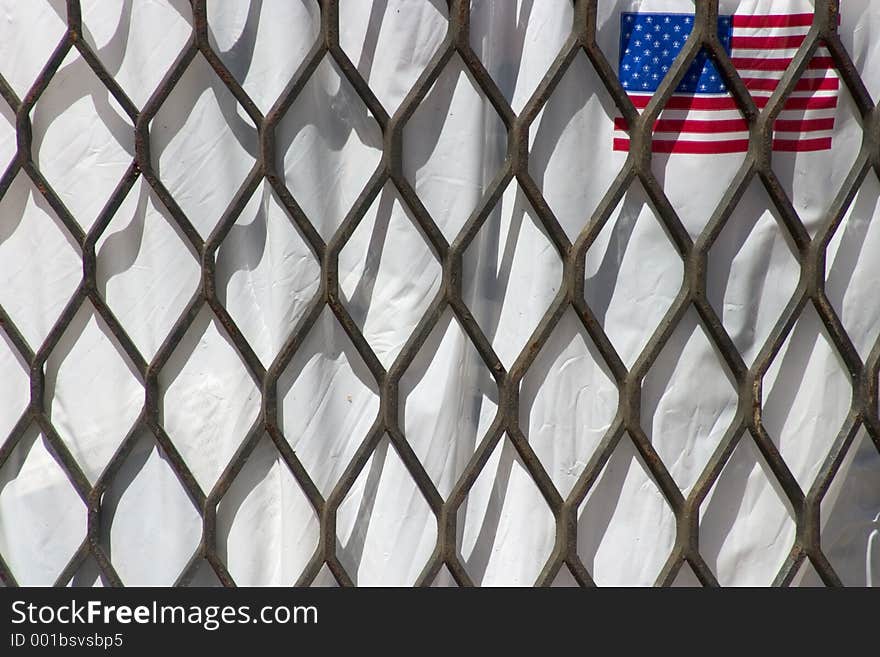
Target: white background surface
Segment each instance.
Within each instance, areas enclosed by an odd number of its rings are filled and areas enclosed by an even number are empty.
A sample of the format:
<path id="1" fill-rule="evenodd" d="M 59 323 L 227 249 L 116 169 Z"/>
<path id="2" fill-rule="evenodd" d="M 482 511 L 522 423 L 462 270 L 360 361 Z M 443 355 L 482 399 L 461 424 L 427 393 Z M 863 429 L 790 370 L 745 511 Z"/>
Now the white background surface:
<path id="1" fill-rule="evenodd" d="M 256 160 L 257 129 L 199 54 L 151 124 L 152 154 L 162 180 L 202 237 L 208 236 Z M 331 59 L 324 60 L 278 127 L 278 163 L 291 192 L 324 239 L 329 239 L 380 161 L 381 130 Z M 503 125 L 455 55 L 406 127 L 403 149 L 406 174 L 448 241 L 453 239 L 500 168 L 507 148 Z M 146 360 L 151 360 L 199 284 L 199 262 L 146 182 L 140 178 L 97 243 L 99 291 Z M 377 415 L 379 390 L 331 311 L 326 309 L 279 382 L 279 420 L 287 438 L 324 496 L 332 489 Z M 269 186 L 261 183 L 219 251 L 216 282 L 222 300 L 265 367 L 270 364 L 318 287 L 321 268 Z M 33 109 L 33 157 L 84 231 L 90 227 L 134 156 L 133 126 L 74 50 Z M 378 197 L 339 258 L 339 281 L 347 306 L 383 365 L 389 367 L 437 292 L 442 269 L 390 183 Z M 260 394 L 219 323 L 205 307 L 161 375 L 163 425 L 207 493 L 259 413 Z M 567 312 L 524 380 L 521 395 L 521 427 L 563 497 L 568 493 L 617 413 L 617 390 L 601 357 L 572 311 Z M 447 495 L 494 418 L 499 397 L 490 373 L 448 310 L 402 381 L 400 404 L 407 438 L 443 496 Z M 513 181 L 465 256 L 464 297 L 506 367 L 515 360 L 561 284 L 561 262 L 524 195 Z M 627 367 L 633 363 L 682 286 L 682 263 L 636 182 L 587 254 L 587 299 Z M 531 130 L 530 172 L 571 240 L 581 231 L 626 158 L 611 151 L 614 106 L 585 55 L 579 53 Z M 144 393 L 103 322 L 85 304 L 47 361 L 47 404 L 53 424 L 94 483 L 144 406 Z M 683 491 L 692 487 L 733 418 L 737 400 L 730 378 L 691 309 L 643 382 L 642 426 Z M 318 519 L 270 441 L 264 440 L 250 458 L 217 512 L 220 553 L 241 585 L 291 584 L 317 546 Z M 104 498 L 108 550 L 127 584 L 171 585 L 199 545 L 202 523 L 150 435 L 145 434 Z M 749 365 L 794 291 L 800 268 L 765 190 L 755 181 L 710 253 L 709 297 Z M 393 448 L 382 442 L 338 511 L 338 537 L 341 562 L 358 584 L 411 584 L 435 548 L 436 521 Z M 851 405 L 850 379 L 810 304 L 764 379 L 764 424 L 803 489 L 808 489 Z M 598 584 L 653 584 L 675 541 L 675 516 L 625 437 L 581 507 L 577 550 Z M 507 439 L 495 450 L 461 510 L 460 551 L 471 578 L 484 585 L 533 583 L 554 546 L 555 519 Z M 722 585 L 770 584 L 794 542 L 794 517 L 751 440 L 742 440 L 701 508 L 701 552 Z M 21 173 L 0 202 L 0 302 L 34 350 L 42 343 L 83 275 L 78 251 L 30 179 Z M 0 551 L 21 584 L 51 584 L 85 537 L 85 509 L 34 428 L 0 470 Z M 320 16 L 306 0 L 208 2 L 212 44 L 263 113 L 272 106 L 314 42 Z M 440 0 L 341 1 L 341 45 L 391 115 L 445 38 L 446 8 Z M 85 37 L 137 107 L 142 107 L 191 35 L 190 5 L 182 0 L 83 1 Z M 565 0 L 484 0 L 473 4 L 471 43 L 516 112 L 525 105 L 569 34 L 573 10 Z M 862 431 L 823 504 L 823 549 L 845 584 L 880 584 L 880 453 Z M 827 257 L 828 295 L 864 360 L 879 335 L 880 184 L 871 172 L 833 239 Z M 831 152 L 774 155 L 774 166 L 808 229 L 814 233 L 857 155 L 862 130 L 843 89 Z M 0 73 L 22 98 L 65 31 L 63 1 L 0 1 Z M 709 157 L 655 156 L 655 172 L 692 237 L 699 234 L 744 157 L 737 154 Z M 880 11 L 865 0 L 842 1 L 842 38 L 875 100 L 880 97 Z M 18 421 L 28 401 L 27 371 L 7 341 L 0 340 L 0 438 Z M 690 1 L 599 2 L 599 40 L 608 58 L 616 65 L 619 10 L 689 11 Z M 722 12 L 811 11 L 811 2 L 722 1 Z M 14 117 L 0 100 L 0 170 L 15 154 Z M 678 583 L 694 582 L 686 565 Z M 86 567 L 76 583 L 92 583 Z M 798 581 L 818 581 L 805 569 Z"/>

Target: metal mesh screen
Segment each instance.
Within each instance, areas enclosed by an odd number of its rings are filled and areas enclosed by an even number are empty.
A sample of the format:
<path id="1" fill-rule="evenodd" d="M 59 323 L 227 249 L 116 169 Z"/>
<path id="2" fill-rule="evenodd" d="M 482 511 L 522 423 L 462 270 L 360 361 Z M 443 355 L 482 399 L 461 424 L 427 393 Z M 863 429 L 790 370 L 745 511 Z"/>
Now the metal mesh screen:
<path id="1" fill-rule="evenodd" d="M 719 584 L 700 552 L 700 508 L 740 441 L 754 441 L 792 507 L 796 521 L 796 540 L 774 583 L 788 586 L 808 559 L 826 585 L 842 584 L 822 549 L 819 507 L 858 432 L 865 430 L 880 451 L 877 389 L 880 343 L 864 362 L 826 294 L 825 251 L 871 168 L 880 176 L 880 114 L 838 35 L 838 1 L 816 0 L 813 27 L 766 107 L 759 110 L 717 36 L 718 1 L 696 0 L 694 30 L 647 108 L 637 112 L 596 40 L 597 0 L 575 0 L 572 33 L 522 112 L 516 113 L 469 43 L 470 2 L 448 0 L 448 30 L 442 45 L 392 116 L 388 113 L 340 45 L 340 0 L 320 0 L 321 35 L 275 105 L 264 115 L 211 46 L 205 0 L 192 0 L 193 30 L 187 44 L 142 109 L 132 102 L 84 38 L 79 0 L 67 0 L 67 32 L 23 98 L 1 77 L 0 93 L 14 112 L 18 152 L 0 180 L 1 198 L 21 172 L 30 179 L 60 219 L 82 258 L 82 280 L 42 344 L 29 344 L 11 316 L 0 307 L 0 326 L 30 370 L 29 406 L 0 448 L 0 467 L 35 424 L 88 510 L 87 536 L 55 583 L 64 586 L 90 557 L 106 583 L 123 584 L 104 546 L 105 493 L 144 430 L 152 433 L 203 522 L 202 542 L 176 582 L 187 585 L 206 560 L 223 585 L 235 585 L 217 546 L 217 507 L 266 433 L 320 518 L 320 537 L 316 551 L 296 584 L 308 586 L 325 566 L 342 586 L 353 582 L 337 555 L 336 511 L 385 435 L 436 517 L 438 531 L 435 549 L 417 582 L 429 586 L 444 566 L 460 586 L 474 583 L 458 553 L 458 511 L 499 441 L 510 440 L 556 520 L 556 545 L 535 584 L 548 586 L 566 566 L 579 585 L 593 585 L 593 578 L 577 553 L 578 510 L 621 440 L 630 438 L 676 518 L 675 545 L 656 583 L 670 586 L 686 563 L 704 586 Z M 200 52 L 259 131 L 258 159 L 210 236 L 204 240 L 158 175 L 151 152 L 152 123 L 173 89 Z M 276 129 L 324 58 L 329 54 L 382 129 L 383 158 L 337 230 L 325 241 L 287 187 L 277 164 Z M 504 165 L 459 233 L 450 243 L 436 224 L 403 171 L 403 130 L 451 59 L 457 55 L 503 122 L 509 141 Z M 67 55 L 76 50 L 132 121 L 137 157 L 90 229 L 84 231 L 41 172 L 33 156 L 31 113 Z M 379 414 L 332 492 L 325 498 L 288 442 L 278 421 L 278 382 L 323 312 L 329 309 L 368 367 L 380 391 Z M 216 284 L 217 252 L 245 206 L 263 180 L 268 182 L 320 264 L 320 287 L 302 317 L 291 327 L 281 352 L 265 367 L 223 303 Z M 202 274 L 199 288 L 151 360 L 144 357 L 103 298 L 96 274 L 96 246 L 129 191 L 142 178 L 166 207 L 197 257 Z M 584 53 L 628 126 L 632 146 L 625 165 L 575 240 L 569 239 L 529 171 L 529 130 L 579 52 Z M 442 267 L 442 286 L 391 367 L 382 365 L 340 295 L 339 256 L 380 191 L 392 182 Z M 506 368 L 462 297 L 463 255 L 513 179 L 525 193 L 563 265 L 563 284 L 513 366 Z M 750 128 L 749 150 L 741 168 L 698 238 L 692 240 L 652 169 L 652 125 L 701 50 L 709 52 Z M 616 418 L 567 497 L 560 494 L 519 424 L 521 383 L 564 313 L 573 311 L 601 354 L 620 394 Z M 158 379 L 182 338 L 206 307 L 221 322 L 261 396 L 260 415 L 210 491 L 202 488 L 163 425 L 163 392 Z M 449 496 L 442 496 L 413 449 L 400 421 L 400 381 L 444 313 L 451 311 L 498 384 L 497 413 Z M 626 366 L 585 298 L 585 257 L 629 187 L 640 182 L 683 264 L 685 277 L 677 297 L 632 367 Z M 90 302 L 115 337 L 146 392 L 139 418 L 93 485 L 51 422 L 46 399 L 46 362 L 83 304 Z M 642 428 L 642 381 L 687 312 L 696 311 L 699 321 L 736 383 L 736 417 L 693 487 L 684 495 Z M 801 272 L 796 291 L 751 366 L 745 362 L 707 296 L 707 265 L 713 247 L 749 185 L 758 180 L 764 186 L 795 248 Z M 773 168 L 773 123 L 820 45 L 826 46 L 860 116 L 863 144 L 817 235 L 811 237 Z M 804 309 L 812 304 L 851 377 L 852 405 L 811 488 L 804 490 L 767 433 L 763 421 L 762 380 Z M 0 555 L 0 579 L 15 586 L 16 575 Z"/>

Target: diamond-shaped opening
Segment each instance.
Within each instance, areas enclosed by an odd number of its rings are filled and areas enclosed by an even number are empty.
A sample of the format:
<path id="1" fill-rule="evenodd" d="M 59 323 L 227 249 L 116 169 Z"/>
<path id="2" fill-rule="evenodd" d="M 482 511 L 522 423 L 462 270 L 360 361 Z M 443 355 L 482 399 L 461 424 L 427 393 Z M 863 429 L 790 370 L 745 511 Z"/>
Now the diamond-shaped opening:
<path id="1" fill-rule="evenodd" d="M 218 296 L 264 365 L 268 367 L 283 345 L 319 286 L 320 267 L 314 255 L 288 216 L 271 187 L 264 183 L 261 190 L 253 195 L 219 248 L 216 267 Z"/>
<path id="2" fill-rule="evenodd" d="M 361 471 L 339 508 L 337 516 L 337 553 L 342 564 L 355 584 L 363 586 L 401 586 L 414 584 L 435 548 L 437 536 L 437 520 L 397 453 L 385 437 L 379 444 Z"/>
<path id="3" fill-rule="evenodd" d="M 151 122 L 151 138 L 153 166 L 173 197 L 203 238 L 207 238 L 218 222 L 254 165 L 257 149 L 257 131 L 249 118 L 203 56 L 197 54 Z"/>
<path id="4" fill-rule="evenodd" d="M 318 37 L 320 22 L 318 4 L 312 0 L 269 0 L 259 3 L 232 3 L 221 0 L 210 0 L 207 4 L 207 14 L 209 43 L 228 69 L 261 111 L 267 113 L 302 63 Z M 345 24 L 351 19 L 346 12 L 340 11 L 346 17 Z"/>
<path id="5" fill-rule="evenodd" d="M 678 293 L 683 279 L 683 264 L 659 221 L 656 217 L 641 183 L 634 182 L 586 254 L 585 298 L 625 364 L 631 366 L 647 343 Z"/>
<path id="6" fill-rule="evenodd" d="M 407 0 L 392 0 L 379 3 L 367 3 L 360 0 L 341 0 L 339 13 L 346 18 L 341 21 L 339 38 L 341 46 L 389 114 L 394 113 L 442 44 L 448 28 L 446 4 L 437 0 L 414 3 Z"/>
<path id="7" fill-rule="evenodd" d="M 219 322 L 205 306 L 180 342 L 160 374 L 160 385 L 163 392 L 163 419 L 165 428 L 203 490 L 209 491 L 254 423 L 260 411 L 260 392 L 245 367 L 238 353 Z"/>
<path id="8" fill-rule="evenodd" d="M 96 245 L 98 290 L 145 359 L 152 359 L 198 287 L 201 276 L 197 256 L 167 210 L 145 181 L 141 178 L 130 191 Z"/>
<path id="9" fill-rule="evenodd" d="M 701 50 L 685 77 L 683 84 L 695 85 L 700 93 L 676 93 L 668 100 L 654 125 L 652 145 L 652 170 L 686 229 L 694 239 L 703 229 L 745 160 L 749 145 L 749 126 L 720 73 L 714 59 L 706 51 Z M 628 134 L 617 130 L 614 136 L 628 140 Z M 626 123 L 619 119 L 615 125 L 623 127 Z M 703 180 L 705 184 L 694 184 L 694 180 Z"/>
<path id="10" fill-rule="evenodd" d="M 683 223 L 693 236 L 699 234 L 745 159 L 749 143 L 749 127 L 728 89 L 717 61 L 706 49 L 700 49 L 689 62 L 681 80 L 667 99 L 653 127 L 652 168 Z M 666 77 L 671 74 L 694 27 L 694 14 L 641 12 L 624 12 L 611 19 L 613 32 L 620 37 L 614 50 L 620 82 L 638 111 L 645 110 Z M 615 121 L 614 150 L 629 151 L 630 143 L 627 122 L 618 111 Z M 717 33 L 721 43 L 730 55 L 732 40 L 732 22 L 729 16 L 721 14 L 718 18 Z M 713 184 L 695 185 L 687 183 L 695 179 L 712 180 Z M 693 5 L 683 2 L 682 10 L 693 12 Z"/>
<path id="11" fill-rule="evenodd" d="M 505 366 L 510 367 L 523 349 L 550 305 L 562 283 L 563 264 L 532 206 L 517 183 L 512 182 L 463 256 L 463 296 L 477 321 Z"/>
<path id="12" fill-rule="evenodd" d="M 747 365 L 754 360 L 796 289 L 800 270 L 788 232 L 777 217 L 777 212 L 761 182 L 756 179 L 749 186 L 715 242 L 708 256 L 707 287 L 708 298 Z"/>
<path id="13" fill-rule="evenodd" d="M 16 130 L 15 126 L 16 122 L 15 115 L 11 108 L 4 100 L 0 99 L 0 171 L 5 171 L 8 165 L 16 153 L 17 149 Z"/>
<path id="14" fill-rule="evenodd" d="M 801 564 L 792 582 L 792 586 L 805 587 L 824 587 L 824 583 L 809 558 L 806 558 Z"/>
<path id="15" fill-rule="evenodd" d="M 702 587 L 702 585 L 688 562 L 684 562 L 672 585 L 673 587 L 692 588 L 697 588 Z"/>
<path id="16" fill-rule="evenodd" d="M 338 588 L 339 585 L 329 568 L 326 564 L 324 564 L 313 581 L 310 586 L 314 588 Z"/>
<path id="17" fill-rule="evenodd" d="M 137 378 L 137 374 L 104 320 L 95 310 L 89 301 L 82 305 L 69 323 L 46 363 L 46 395 L 49 400 L 49 412 L 53 425 L 88 478 L 94 482 L 98 478 L 139 415 L 144 403 L 144 391 Z"/>
<path id="18" fill-rule="evenodd" d="M 563 588 L 578 587 L 580 586 L 574 577 L 567 565 L 563 565 L 552 582 L 551 587 L 558 588 Z"/>
<path id="19" fill-rule="evenodd" d="M 102 498 L 102 543 L 118 574 L 127 586 L 169 586 L 175 582 L 199 545 L 202 532 L 202 522 L 199 514 L 184 490 L 167 458 L 151 434 L 145 432 L 141 435 L 110 483 Z"/>
<path id="20" fill-rule="evenodd" d="M 326 241 L 330 238 L 363 190 L 380 161 L 382 152 L 382 135 L 377 123 L 355 90 L 341 72 L 332 57 L 327 55 L 318 66 L 277 127 L 278 170 L 282 171 L 288 188 L 307 217 Z"/>
<path id="21" fill-rule="evenodd" d="M 4 9 L 4 22 L 3 37 L 0 41 L 0 72 L 19 98 L 23 99 L 67 31 L 67 14 L 65 4 L 56 0 L 51 2 L 37 2 L 11 3 Z"/>
<path id="22" fill-rule="evenodd" d="M 403 415 L 401 422 L 409 443 L 443 497 L 449 495 L 480 442 L 484 437 L 497 412 L 497 386 L 477 351 L 450 310 L 446 310 L 402 378 L 400 385 L 400 408 Z"/>
<path id="23" fill-rule="evenodd" d="M 642 416 L 648 438 L 680 487 L 687 493 L 695 483 L 719 443 L 729 428 L 735 414 L 738 400 L 734 381 L 700 323 L 696 311 L 691 307 L 676 327 L 646 376 L 642 388 Z M 701 383 L 697 386 L 693 385 L 694 380 Z"/>
<path id="24" fill-rule="evenodd" d="M 880 452 L 865 430 L 861 429 L 857 435 L 821 504 L 821 541 L 823 551 L 837 574 L 846 586 L 880 587 L 880 488 L 877 484 L 880 467 Z"/>
<path id="25" fill-rule="evenodd" d="M 530 150 L 528 168 L 530 174 L 571 241 L 575 240 L 608 190 L 626 159 L 626 153 L 608 150 L 606 163 L 599 167 L 595 166 L 595 152 L 613 142 L 613 123 L 607 118 L 619 113 L 584 51 L 579 50 L 530 128 L 529 137 Z"/>
<path id="26" fill-rule="evenodd" d="M 406 177 L 416 190 L 422 202 L 448 241 L 452 241 L 481 200 L 486 190 L 501 168 L 507 152 L 507 134 L 503 123 L 472 77 L 457 53 L 450 60 L 405 127 L 403 146 L 403 166 Z M 480 142 L 480 148 L 473 148 L 475 138 Z"/>
<path id="27" fill-rule="evenodd" d="M 379 410 L 378 386 L 358 353 L 330 310 L 325 308 L 279 379 L 278 388 L 278 421 L 291 445 L 316 485 L 325 497 L 330 493 L 364 439 Z"/>
<path id="28" fill-rule="evenodd" d="M 192 32 L 192 16 L 189 4 L 173 0 L 132 0 L 120 3 L 107 3 L 100 0 L 82 0 L 83 38 L 94 50 L 104 66 L 133 102 L 139 107 L 143 107 L 187 42 Z M 31 28 L 31 34 L 43 34 Z"/>
<path id="29" fill-rule="evenodd" d="M 746 434 L 741 439 L 700 508 L 700 552 L 722 586 L 766 586 L 772 583 L 793 545 L 796 527 L 793 511 L 788 500 L 750 436 Z"/>
<path id="30" fill-rule="evenodd" d="M 339 281 L 344 300 L 350 312 L 379 359 L 387 369 L 391 365 L 430 305 L 441 282 L 442 270 L 434 254 L 402 201 L 396 188 L 389 182 L 372 204 L 339 256 Z"/>
<path id="31" fill-rule="evenodd" d="M 246 460 L 243 467 L 220 502 L 217 512 L 219 555 L 239 586 L 290 586 L 296 582 L 315 551 L 318 543 L 318 521 L 313 508 L 288 467 L 269 438 L 265 435 Z"/>
<path id="32" fill-rule="evenodd" d="M 618 412 L 618 389 L 599 352 L 573 311 L 568 309 L 523 379 L 520 395 L 520 423 L 533 449 L 562 495 L 567 497 Z"/>
<path id="33" fill-rule="evenodd" d="M 54 583 L 86 536 L 86 508 L 63 471 L 52 455 L 44 437 L 31 426 L 0 469 L 0 552 L 19 584 L 25 586 L 48 586 Z"/>
<path id="34" fill-rule="evenodd" d="M 488 0 L 471 0 L 470 37 L 471 46 L 515 112 L 520 113 L 556 58 L 572 31 L 574 6 L 567 0 L 545 0 L 539 3 L 524 1 L 499 3 Z"/>
<path id="35" fill-rule="evenodd" d="M 0 303 L 32 348 L 36 350 L 40 346 L 77 287 L 82 273 L 82 265 L 77 245 L 67 232 L 45 199 L 23 172 L 19 173 L 0 201 L 0 214 L 4 219 L 0 227 L 0 280 L 4 281 L 0 289 Z"/>
<path id="36" fill-rule="evenodd" d="M 814 235 L 823 223 L 836 191 L 840 189 L 859 153 L 863 137 L 860 114 L 848 89 L 831 63 L 828 49 L 821 43 L 813 59 L 789 96 L 774 123 L 772 167 L 810 234 Z M 766 73 L 753 83 L 769 90 L 752 93 L 765 100 L 776 86 L 776 80 L 766 80 Z"/>
<path id="37" fill-rule="evenodd" d="M 578 510 L 578 554 L 598 586 L 649 586 L 654 584 L 673 547 L 676 533 L 675 516 L 628 436 L 624 435 Z"/>
<path id="38" fill-rule="evenodd" d="M 451 588 L 458 587 L 458 585 L 449 569 L 444 562 L 435 578 L 431 584 L 431 587 L 436 588 Z"/>
<path id="39" fill-rule="evenodd" d="M 849 410 L 852 398 L 852 390 L 850 378 L 828 336 L 826 330 L 812 304 L 808 303 L 764 377 L 762 386 L 763 400 L 762 422 L 803 490 L 808 490 L 827 455 Z"/>
<path id="40" fill-rule="evenodd" d="M 68 55 L 31 112 L 33 128 L 33 155 L 38 167 L 61 200 L 85 230 L 90 229 L 108 199 L 131 163 L 134 153 L 134 131 L 130 121 L 114 98 L 76 50 Z"/>
<path id="41" fill-rule="evenodd" d="M 876 256 L 880 251 L 880 221 L 874 219 L 880 215 L 880 183 L 872 170 L 868 175 L 852 203 L 843 221 L 829 243 L 826 258 L 826 295 L 838 314 L 849 336 L 863 359 L 867 358 L 880 333 L 880 304 L 876 303 L 877 296 L 876 292 L 880 284 L 880 262 Z"/>
<path id="42" fill-rule="evenodd" d="M 29 368 L 26 362 L 15 348 L 6 333 L 0 329 L 0 397 L 3 401 L 0 411 L 0 445 L 21 417 L 28 405 L 30 399 L 29 374 Z"/>
<path id="43" fill-rule="evenodd" d="M 556 524 L 552 512 L 511 442 L 504 437 L 496 447 L 474 483 L 458 513 L 458 546 L 466 569 L 475 584 L 483 586 L 534 586 L 555 545 Z"/>
<path id="44" fill-rule="evenodd" d="M 207 588 L 223 587 L 222 583 L 211 566 L 206 560 L 202 560 L 196 568 L 194 575 L 187 585 L 188 587 Z"/>

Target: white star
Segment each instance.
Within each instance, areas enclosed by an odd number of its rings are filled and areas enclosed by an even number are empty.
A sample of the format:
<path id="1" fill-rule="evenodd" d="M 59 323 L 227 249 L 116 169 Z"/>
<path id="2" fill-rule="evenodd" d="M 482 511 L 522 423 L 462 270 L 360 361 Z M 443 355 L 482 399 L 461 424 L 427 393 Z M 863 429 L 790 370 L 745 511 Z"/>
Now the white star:
<path id="1" fill-rule="evenodd" d="M 677 41 L 674 41 L 672 45 L 673 45 L 674 48 L 679 48 L 680 46 L 680 42 L 676 40 Z"/>
<path id="2" fill-rule="evenodd" d="M 639 24 L 635 26 L 636 31 L 641 31 L 643 30 L 643 26 L 640 24 Z"/>
<path id="3" fill-rule="evenodd" d="M 639 79 L 639 77 L 640 77 L 638 72 L 634 72 L 636 73 L 633 73 L 633 79 Z"/>
<path id="4" fill-rule="evenodd" d="M 666 32 L 663 36 L 663 40 L 667 41 L 670 39 L 670 35 L 667 33 Z"/>
<path id="5" fill-rule="evenodd" d="M 675 25 L 673 29 L 674 29 L 675 32 L 679 32 L 681 31 L 681 27 L 679 25 Z"/>
<path id="6" fill-rule="evenodd" d="M 637 56 L 633 58 L 636 63 L 639 63 L 641 61 L 641 57 Z"/>
<path id="7" fill-rule="evenodd" d="M 634 44 L 636 47 L 641 46 L 641 42 L 640 40 L 636 40 Z"/>
<path id="8" fill-rule="evenodd" d="M 622 84 L 622 85 L 624 88 L 628 88 L 629 87 L 629 83 L 628 81 L 624 81 Z"/>
<path id="9" fill-rule="evenodd" d="M 650 16 L 649 15 L 646 19 L 646 22 L 650 24 L 651 23 L 653 23 L 653 18 Z"/>
<path id="10" fill-rule="evenodd" d="M 643 82 L 642 84 L 642 88 L 645 89 L 646 89 L 650 86 L 649 85 L 647 82 Z"/>
<path id="11" fill-rule="evenodd" d="M 684 22 L 686 24 L 690 24 L 691 20 L 690 17 L 685 17 Z"/>
<path id="12" fill-rule="evenodd" d="M 652 76 L 652 77 L 654 80 L 658 80 L 659 78 L 659 74 L 655 73 Z"/>
<path id="13" fill-rule="evenodd" d="M 671 20 L 669 16 L 666 16 L 664 20 L 664 22 L 668 24 Z"/>
<path id="14" fill-rule="evenodd" d="M 631 68 L 629 64 L 624 64 L 622 68 L 627 71 Z"/>
<path id="15" fill-rule="evenodd" d="M 646 72 L 649 72 L 651 68 L 649 65 L 645 65 L 642 70 Z"/>

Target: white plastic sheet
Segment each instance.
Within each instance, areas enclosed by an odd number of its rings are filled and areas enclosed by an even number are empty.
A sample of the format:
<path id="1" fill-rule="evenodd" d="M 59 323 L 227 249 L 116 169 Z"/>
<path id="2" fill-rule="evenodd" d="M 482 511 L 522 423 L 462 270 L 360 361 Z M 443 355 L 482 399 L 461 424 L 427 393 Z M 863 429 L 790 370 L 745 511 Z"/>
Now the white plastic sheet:
<path id="1" fill-rule="evenodd" d="M 201 55 L 197 55 L 150 126 L 152 157 L 162 180 L 203 238 L 210 233 L 256 160 L 257 129 Z M 278 126 L 278 165 L 292 194 L 325 240 L 331 236 L 381 160 L 382 134 L 365 106 L 328 55 Z M 453 239 L 500 169 L 508 146 L 503 124 L 455 55 L 405 128 L 404 171 L 448 241 Z M 261 182 L 217 254 L 217 292 L 264 366 L 270 364 L 319 286 L 320 266 L 269 186 Z M 85 231 L 90 228 L 135 154 L 131 122 L 76 52 L 71 50 L 33 111 L 33 155 L 41 171 Z M 279 382 L 279 423 L 322 495 L 331 491 L 377 415 L 378 385 L 330 311 L 325 310 Z M 96 244 L 100 292 L 145 359 L 152 359 L 199 284 L 199 262 L 144 179 L 137 182 Z M 392 184 L 381 191 L 339 258 L 339 282 L 346 304 L 382 364 L 390 366 L 437 292 L 442 270 Z M 206 307 L 187 333 L 160 377 L 164 426 L 205 492 L 210 490 L 260 411 L 260 394 L 220 324 Z M 499 397 L 493 379 L 452 313 L 447 311 L 401 382 L 401 405 L 406 436 L 442 496 L 448 495 L 495 416 Z M 464 256 L 464 298 L 505 366 L 514 362 L 561 284 L 562 264 L 525 196 L 514 180 Z M 562 496 L 568 494 L 617 412 L 617 389 L 595 345 L 569 310 L 521 385 L 521 427 Z M 636 182 L 586 255 L 587 299 L 627 367 L 634 362 L 683 285 L 681 260 Z M 582 230 L 626 159 L 611 149 L 615 108 L 588 59 L 580 52 L 531 129 L 529 170 L 571 240 Z M 86 303 L 46 363 L 47 407 L 56 430 L 94 483 L 144 406 L 144 391 L 103 322 Z M 731 380 L 693 311 L 688 311 L 643 383 L 642 426 L 682 490 L 689 491 L 733 419 L 737 401 Z M 267 438 L 257 447 L 218 508 L 218 549 L 241 585 L 294 583 L 318 542 L 318 520 L 295 480 Z M 127 584 L 172 584 L 200 543 L 201 522 L 151 435 L 145 433 L 104 498 L 105 541 L 115 567 Z M 749 365 L 794 292 L 801 269 L 761 182 L 752 184 L 709 255 L 709 297 Z M 382 441 L 337 513 L 338 554 L 356 584 L 412 584 L 435 548 L 437 522 L 393 448 Z M 578 553 L 598 584 L 652 585 L 676 540 L 674 515 L 626 436 L 591 489 L 579 512 Z M 764 424 L 801 486 L 808 489 L 851 405 L 850 379 L 814 310 L 808 305 L 764 380 Z M 459 548 L 473 581 L 484 585 L 533 584 L 555 545 L 555 520 L 508 439 L 495 449 L 461 509 Z M 701 508 L 700 553 L 724 585 L 770 584 L 794 543 L 792 510 L 752 441 L 742 440 Z M 52 584 L 86 535 L 85 509 L 34 426 L 0 469 L 0 553 L 22 584 Z M 44 340 L 83 275 L 77 249 L 33 183 L 21 172 L 0 201 L 0 303 L 35 350 Z M 318 35 L 319 9 L 307 0 L 208 1 L 212 45 L 263 113 L 272 107 Z M 446 5 L 438 0 L 346 0 L 340 8 L 341 45 L 388 112 L 393 114 L 439 46 L 447 28 Z M 84 37 L 135 104 L 142 108 L 191 35 L 192 14 L 184 0 L 83 1 Z M 481 0 L 472 6 L 471 44 L 516 112 L 524 107 L 570 33 L 573 11 L 568 0 Z M 862 430 L 822 503 L 823 549 L 846 585 L 880 583 L 880 453 Z M 871 172 L 828 248 L 827 293 L 863 360 L 879 335 L 880 184 Z M 773 165 L 809 231 L 815 233 L 858 153 L 862 129 L 844 87 L 830 152 L 774 155 Z M 0 73 L 22 98 L 64 33 L 65 3 L 0 1 Z M 656 155 L 655 172 L 692 237 L 698 236 L 745 156 Z M 880 11 L 866 0 L 842 1 L 841 37 L 874 98 L 880 98 Z M 28 401 L 27 370 L 5 338 L 0 343 L 0 437 L 17 423 Z M 688 0 L 599 1 L 598 39 L 607 57 L 616 66 L 620 10 L 693 11 Z M 813 11 L 809 0 L 722 0 L 722 13 Z M 0 169 L 15 153 L 14 117 L 0 100 Z M 101 583 L 88 562 L 72 583 Z M 195 583 L 210 584 L 214 576 L 206 566 Z M 797 581 L 819 581 L 807 565 Z M 686 564 L 677 583 L 696 581 Z M 453 582 L 444 569 L 436 584 Z M 563 568 L 557 584 L 573 581 Z M 316 583 L 332 583 L 325 569 Z"/>

